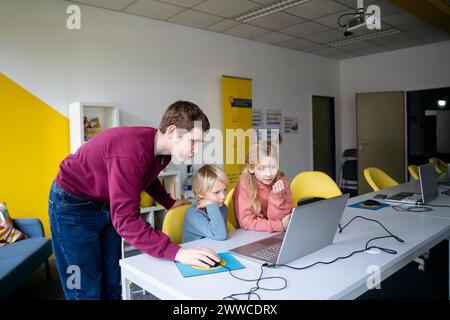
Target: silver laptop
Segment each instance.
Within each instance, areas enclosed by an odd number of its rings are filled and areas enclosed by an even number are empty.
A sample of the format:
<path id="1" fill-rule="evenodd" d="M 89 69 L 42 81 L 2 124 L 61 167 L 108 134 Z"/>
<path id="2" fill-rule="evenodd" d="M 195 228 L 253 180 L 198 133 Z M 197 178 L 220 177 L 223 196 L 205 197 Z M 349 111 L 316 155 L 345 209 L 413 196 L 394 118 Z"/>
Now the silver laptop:
<path id="1" fill-rule="evenodd" d="M 407 204 L 426 204 L 438 197 L 439 190 L 438 186 L 437 177 L 435 172 L 435 168 L 434 164 L 427 164 L 419 166 L 419 181 L 421 193 L 416 193 L 404 192 L 398 193 L 385 199 L 385 201 L 392 202 Z"/>
<path id="2" fill-rule="evenodd" d="M 273 264 L 285 264 L 318 250 L 331 244 L 334 238 L 348 199 L 350 195 L 347 194 L 294 208 L 286 232 L 229 250 L 238 255 L 254 260 L 267 262 Z"/>

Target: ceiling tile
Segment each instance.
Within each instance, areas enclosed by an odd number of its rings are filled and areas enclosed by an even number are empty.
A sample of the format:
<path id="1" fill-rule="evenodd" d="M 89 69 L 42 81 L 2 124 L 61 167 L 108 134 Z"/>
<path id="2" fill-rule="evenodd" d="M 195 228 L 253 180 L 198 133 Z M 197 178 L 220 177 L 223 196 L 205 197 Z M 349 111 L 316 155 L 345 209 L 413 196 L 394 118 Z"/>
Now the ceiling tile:
<path id="1" fill-rule="evenodd" d="M 168 21 L 193 27 L 204 28 L 211 25 L 223 20 L 223 19 L 217 16 L 212 15 L 192 10 L 189 9 L 178 14 L 169 19 Z"/>
<path id="2" fill-rule="evenodd" d="M 271 44 L 277 44 L 288 41 L 294 39 L 294 37 L 284 34 L 276 32 L 271 32 L 266 34 L 252 38 L 252 40 L 258 41 Z"/>
<path id="3" fill-rule="evenodd" d="M 329 48 L 329 47 L 322 45 L 315 44 L 314 46 L 313 44 L 313 46 L 301 49 L 302 51 L 311 53 L 315 51 L 322 50 L 320 49 L 325 49 Z"/>
<path id="4" fill-rule="evenodd" d="M 139 0 L 127 8 L 125 12 L 147 17 L 152 18 L 158 19 L 165 20 L 185 10 L 185 8 L 178 7 L 173 5 L 163 3 L 152 0 Z"/>
<path id="5" fill-rule="evenodd" d="M 305 22 L 307 23 L 303 23 L 293 26 L 279 30 L 281 32 L 291 35 L 299 37 L 303 37 L 311 35 L 330 30 L 329 28 L 314 22 Z"/>
<path id="6" fill-rule="evenodd" d="M 261 5 L 257 3 L 251 2 L 247 0 L 208 0 L 193 7 L 197 10 L 217 15 L 224 17 L 229 17 L 227 18 L 233 17 L 250 10 L 260 7 Z"/>
<path id="7" fill-rule="evenodd" d="M 269 4 L 274 2 L 274 0 L 252 0 L 250 1 L 265 5 Z"/>
<path id="8" fill-rule="evenodd" d="M 338 60 L 341 60 L 354 58 L 359 56 L 359 54 L 353 53 L 342 53 L 335 55 L 331 56 L 331 58 Z"/>
<path id="9" fill-rule="evenodd" d="M 327 26 L 333 28 L 341 28 L 338 23 L 338 19 L 341 15 L 352 12 L 352 10 L 348 9 L 350 10 L 341 11 L 337 13 L 323 17 L 313 20 L 316 22 Z M 342 17 L 340 21 L 343 24 L 347 22 L 346 18 L 348 18 L 351 16 L 344 16 L 346 17 Z"/>
<path id="10" fill-rule="evenodd" d="M 446 33 L 442 32 L 441 33 L 433 34 L 423 38 L 423 40 L 429 43 L 437 42 L 450 40 L 450 35 Z"/>
<path id="11" fill-rule="evenodd" d="M 310 52 L 313 54 L 327 57 L 344 53 L 344 52 L 338 49 L 332 48 L 326 48 L 315 51 Z"/>
<path id="12" fill-rule="evenodd" d="M 384 47 L 379 46 L 375 47 L 356 50 L 353 52 L 362 55 L 368 55 L 383 52 L 388 51 L 391 49 Z"/>
<path id="13" fill-rule="evenodd" d="M 423 21 L 421 21 L 411 24 L 404 25 L 399 28 L 400 29 L 412 35 L 419 36 L 419 37 L 428 35 L 436 32 L 440 32 L 440 29 L 435 28 L 435 27 L 430 24 Z"/>
<path id="14" fill-rule="evenodd" d="M 306 21 L 304 19 L 297 16 L 288 14 L 283 12 L 277 12 L 251 21 L 248 23 L 250 24 L 273 30 L 277 30 Z"/>
<path id="15" fill-rule="evenodd" d="M 204 1 L 205 0 L 158 0 L 158 1 L 176 5 L 179 6 L 188 8 L 200 3 Z"/>
<path id="16" fill-rule="evenodd" d="M 291 13 L 308 19 L 314 19 L 325 16 L 345 10 L 349 7 L 347 7 L 332 0 L 311 0 L 313 1 L 306 2 L 285 10 L 285 12 Z"/>
<path id="17" fill-rule="evenodd" d="M 414 39 L 410 40 L 399 42 L 388 44 L 385 46 L 387 47 L 394 50 L 399 49 L 417 46 L 424 45 L 426 44 L 426 42 L 422 40 L 418 39 Z"/>
<path id="18" fill-rule="evenodd" d="M 115 10 L 122 10 L 135 1 L 136 0 L 78 0 L 74 2 L 76 2 L 80 3 L 99 7 L 104 8 Z"/>
<path id="19" fill-rule="evenodd" d="M 207 30 L 209 30 L 217 32 L 222 32 L 232 27 L 239 25 L 240 23 L 233 20 L 225 19 L 215 24 L 208 27 L 207 26 Z"/>
<path id="20" fill-rule="evenodd" d="M 393 14 L 404 12 L 401 8 L 391 3 L 387 0 L 383 0 L 375 3 L 374 4 L 380 7 L 381 17 L 382 22 L 384 18 Z M 416 0 L 411 0 L 414 1 L 418 1 Z"/>
<path id="21" fill-rule="evenodd" d="M 269 32 L 268 30 L 264 29 L 254 26 L 246 24 L 240 24 L 239 26 L 233 27 L 229 29 L 224 32 L 226 34 L 244 38 L 252 38 Z"/>
<path id="22" fill-rule="evenodd" d="M 352 9 L 356 9 L 357 5 L 357 0 L 334 0 L 337 2 L 347 6 Z M 367 6 L 368 5 L 379 1 L 381 0 L 364 0 L 364 4 L 366 8 Z"/>
<path id="23" fill-rule="evenodd" d="M 415 38 L 403 32 L 393 34 L 377 38 L 370 39 L 370 43 L 371 42 L 381 45 L 386 45 L 398 42 L 406 41 L 414 39 Z"/>
<path id="24" fill-rule="evenodd" d="M 313 42 L 307 40 L 301 39 L 295 39 L 293 40 L 282 43 L 279 44 L 279 46 L 298 50 L 302 50 L 308 48 L 316 47 L 317 50 L 317 45 Z"/>
<path id="25" fill-rule="evenodd" d="M 377 44 L 366 41 L 359 41 L 357 42 L 340 46 L 338 48 L 343 50 L 346 51 L 353 51 L 355 50 L 369 48 L 377 46 Z"/>
<path id="26" fill-rule="evenodd" d="M 308 40 L 324 44 L 329 42 L 341 40 L 345 39 L 345 38 L 342 32 L 339 32 L 335 30 L 331 30 L 329 31 L 328 31 L 313 35 L 304 37 Z"/>
<path id="27" fill-rule="evenodd" d="M 385 17 L 381 17 L 382 21 L 389 24 L 390 25 L 395 26 L 399 26 L 406 25 L 414 23 L 421 22 L 421 20 L 411 14 L 404 12 L 402 12 Z"/>

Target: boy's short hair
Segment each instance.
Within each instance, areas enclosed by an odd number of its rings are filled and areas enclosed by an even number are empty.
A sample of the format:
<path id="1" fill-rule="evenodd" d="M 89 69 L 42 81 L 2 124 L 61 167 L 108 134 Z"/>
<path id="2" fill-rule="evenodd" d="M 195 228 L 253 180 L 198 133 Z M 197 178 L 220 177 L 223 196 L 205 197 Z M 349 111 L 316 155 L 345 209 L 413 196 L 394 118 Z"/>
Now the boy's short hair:
<path id="1" fill-rule="evenodd" d="M 165 133 L 167 128 L 171 125 L 175 125 L 178 129 L 186 129 L 188 132 L 194 128 L 194 122 L 201 121 L 203 133 L 210 129 L 210 124 L 208 118 L 198 106 L 191 102 L 185 101 L 180 100 L 173 103 L 168 107 L 163 115 L 162 119 L 159 126 L 159 130 L 163 133 Z"/>
<path id="2" fill-rule="evenodd" d="M 212 188 L 214 182 L 218 180 L 223 183 L 227 186 L 229 185 L 229 180 L 225 172 L 219 167 L 215 165 L 206 164 L 196 171 L 193 176 L 193 192 L 196 198 L 198 199 Z"/>

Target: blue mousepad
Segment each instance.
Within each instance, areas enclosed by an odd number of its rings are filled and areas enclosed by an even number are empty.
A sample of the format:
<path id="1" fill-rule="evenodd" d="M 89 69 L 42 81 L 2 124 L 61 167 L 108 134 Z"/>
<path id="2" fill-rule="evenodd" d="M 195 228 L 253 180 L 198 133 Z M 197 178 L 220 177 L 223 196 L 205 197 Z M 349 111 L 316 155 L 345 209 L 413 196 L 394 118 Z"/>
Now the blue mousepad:
<path id="1" fill-rule="evenodd" d="M 380 205 L 374 206 L 368 206 L 364 205 L 364 201 L 363 201 L 347 206 L 349 207 L 363 209 L 374 210 L 378 210 L 382 208 L 387 207 L 390 205 L 385 203 L 380 203 Z"/>
<path id="2" fill-rule="evenodd" d="M 242 269 L 246 267 L 239 262 L 239 261 L 228 252 L 218 253 L 218 254 L 221 259 L 221 264 L 227 267 L 221 266 L 207 268 L 195 267 L 188 265 L 182 263 L 177 261 L 175 263 L 183 277 L 189 277 L 202 275 L 223 272 L 229 271 L 229 269 L 233 270 Z"/>

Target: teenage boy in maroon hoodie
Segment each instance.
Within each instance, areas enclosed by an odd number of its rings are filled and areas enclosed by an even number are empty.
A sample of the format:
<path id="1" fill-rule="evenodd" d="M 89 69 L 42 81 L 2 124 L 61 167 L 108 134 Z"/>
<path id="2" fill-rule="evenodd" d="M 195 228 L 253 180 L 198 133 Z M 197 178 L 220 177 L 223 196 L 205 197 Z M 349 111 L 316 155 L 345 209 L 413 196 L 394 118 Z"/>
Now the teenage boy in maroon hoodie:
<path id="1" fill-rule="evenodd" d="M 214 251 L 203 248 L 183 248 L 171 242 L 168 236 L 146 224 L 140 215 L 140 194 L 144 190 L 167 209 L 187 203 L 183 200 L 174 200 L 166 192 L 158 179 L 158 175 L 170 162 L 172 156 L 181 162 L 192 158 L 198 151 L 205 132 L 211 128 L 208 119 L 197 105 L 185 101 L 176 101 L 165 111 L 158 129 L 149 127 L 119 127 L 106 130 L 82 145 L 75 154 L 71 154 L 61 162 L 58 174 L 51 188 L 49 199 L 49 214 L 55 260 L 66 299 L 121 299 L 121 291 L 119 260 L 121 256 L 121 237 L 137 248 L 154 257 L 165 258 L 196 266 L 208 267 L 203 261 L 213 264 L 221 260 Z"/>

